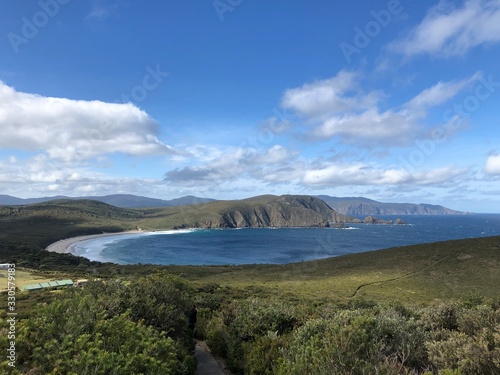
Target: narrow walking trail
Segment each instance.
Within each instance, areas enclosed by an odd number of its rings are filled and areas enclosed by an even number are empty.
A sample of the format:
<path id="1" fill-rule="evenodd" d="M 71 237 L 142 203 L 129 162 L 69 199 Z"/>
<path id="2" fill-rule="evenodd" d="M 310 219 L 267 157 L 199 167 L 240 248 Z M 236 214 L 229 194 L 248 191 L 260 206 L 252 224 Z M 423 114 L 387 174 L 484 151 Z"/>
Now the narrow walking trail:
<path id="1" fill-rule="evenodd" d="M 210 352 L 208 348 L 204 342 L 198 341 L 195 348 L 195 357 L 198 363 L 196 373 L 198 375 L 226 375 L 230 374 L 227 370 L 225 371 L 220 365 L 215 358 Z"/>
<path id="2" fill-rule="evenodd" d="M 410 277 L 421 273 L 428 269 L 432 268 L 433 267 L 437 264 L 450 257 L 446 256 L 440 259 L 439 259 L 430 265 L 423 268 L 417 271 L 415 271 L 405 274 L 401 276 L 388 279 L 384 280 L 371 282 L 363 284 L 357 287 L 357 288 L 351 296 L 351 298 L 355 297 L 360 289 L 371 285 L 382 284 L 402 279 L 403 278 Z"/>

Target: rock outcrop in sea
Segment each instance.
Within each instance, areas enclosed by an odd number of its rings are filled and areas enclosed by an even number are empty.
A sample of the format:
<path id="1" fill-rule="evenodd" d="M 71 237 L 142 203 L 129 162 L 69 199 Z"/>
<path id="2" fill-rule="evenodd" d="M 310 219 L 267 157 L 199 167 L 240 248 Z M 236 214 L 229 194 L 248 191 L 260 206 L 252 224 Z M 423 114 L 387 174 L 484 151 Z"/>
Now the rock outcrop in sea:
<path id="1" fill-rule="evenodd" d="M 403 220 L 399 218 L 394 222 L 391 220 L 387 220 L 381 219 L 371 216 L 367 216 L 363 221 L 359 220 L 356 222 L 361 222 L 365 224 L 389 224 L 387 225 L 395 224 L 399 225 L 401 224 L 405 224 Z"/>

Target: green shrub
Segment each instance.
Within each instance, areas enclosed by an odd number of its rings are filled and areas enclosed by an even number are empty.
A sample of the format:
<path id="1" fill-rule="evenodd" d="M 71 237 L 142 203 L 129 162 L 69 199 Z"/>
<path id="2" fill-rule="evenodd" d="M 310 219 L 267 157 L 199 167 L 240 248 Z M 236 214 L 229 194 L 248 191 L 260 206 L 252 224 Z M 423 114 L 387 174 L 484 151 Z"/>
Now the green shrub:
<path id="1" fill-rule="evenodd" d="M 451 303 L 441 303 L 441 304 L 434 306 L 426 308 L 423 313 L 421 317 L 421 322 L 425 328 L 429 331 L 442 330 L 458 330 L 458 316 L 461 312 L 461 307 L 455 304 Z"/>
<path id="2" fill-rule="evenodd" d="M 415 368 L 422 368 L 429 365 L 425 345 L 426 336 L 422 326 L 416 322 L 414 318 L 406 318 L 396 311 L 391 309 L 383 309 L 376 317 L 372 335 L 375 345 L 376 356 L 381 362 L 385 362 L 389 360 L 394 364 L 399 364 Z"/>
<path id="3" fill-rule="evenodd" d="M 19 323 L 18 348 L 18 364 L 22 371 L 35 369 L 44 374 L 138 374 L 143 373 L 180 375 L 189 373 L 178 356 L 180 348 L 171 338 L 149 326 L 131 321 L 129 312 L 111 317 L 107 316 L 106 311 L 89 295 L 74 294 L 68 298 L 40 307 L 34 316 Z"/>
<path id="4" fill-rule="evenodd" d="M 244 373 L 250 375 L 271 375 L 275 374 L 281 360 L 281 350 L 286 339 L 272 332 L 270 332 L 266 335 L 258 338 L 253 342 L 244 344 L 243 346 L 245 353 Z"/>
<path id="5" fill-rule="evenodd" d="M 275 332 L 279 335 L 290 332 L 298 322 L 295 306 L 276 300 L 268 301 L 256 299 L 239 302 L 235 302 L 230 306 L 231 316 L 228 317 L 227 322 L 231 329 L 231 333 L 243 341 L 249 341 L 265 334 L 269 331 Z"/>
<path id="6" fill-rule="evenodd" d="M 229 334 L 227 331 L 227 326 L 225 325 L 221 316 L 217 315 L 209 321 L 204 329 L 206 333 L 206 337 L 207 343 L 211 349 L 212 352 L 217 355 L 223 357 L 227 357 L 228 353 L 228 348 Z"/>
<path id="7" fill-rule="evenodd" d="M 493 309 L 492 307 L 485 305 L 479 305 L 472 309 L 467 309 L 463 311 L 457 319 L 459 330 L 471 336 L 479 332 L 484 329 L 494 332 L 495 327 L 500 323 L 500 309 Z"/>
<path id="8" fill-rule="evenodd" d="M 297 374 L 359 374 L 368 373 L 372 367 L 369 362 L 369 353 L 374 350 L 373 343 L 369 337 L 369 333 L 374 327 L 374 318 L 365 312 L 359 311 L 341 311 L 331 320 L 317 319 L 308 321 L 304 326 L 297 329 L 293 334 L 292 340 L 283 351 L 283 359 L 277 373 L 281 375 Z"/>
<path id="9" fill-rule="evenodd" d="M 496 347 L 489 349 L 487 339 L 484 334 L 473 337 L 469 336 L 462 332 L 449 332 L 445 339 L 437 341 L 431 341 L 426 344 L 432 364 L 439 370 L 454 370 L 468 375 L 479 374 L 492 374 L 499 373 L 500 365 L 499 361 L 500 355 L 499 341 L 496 342 Z"/>
<path id="10" fill-rule="evenodd" d="M 440 371 L 448 370 L 466 374 L 487 374 L 500 373 L 500 310 L 492 306 L 475 304 L 470 308 L 463 308 L 456 314 L 457 330 L 453 331 L 442 329 L 430 332 L 430 338 L 426 344 L 429 356 L 433 366 Z"/>

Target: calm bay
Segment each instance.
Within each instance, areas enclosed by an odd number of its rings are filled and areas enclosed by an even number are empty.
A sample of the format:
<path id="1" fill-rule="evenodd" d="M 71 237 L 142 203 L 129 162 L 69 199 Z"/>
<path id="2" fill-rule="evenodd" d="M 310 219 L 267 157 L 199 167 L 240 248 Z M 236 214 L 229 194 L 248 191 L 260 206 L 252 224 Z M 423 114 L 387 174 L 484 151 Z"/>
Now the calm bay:
<path id="1" fill-rule="evenodd" d="M 325 258 L 392 247 L 439 241 L 500 235 L 500 214 L 476 214 L 470 215 L 417 216 L 401 216 L 407 225 L 389 225 L 351 224 L 345 229 L 321 228 L 253 228 L 231 229 L 194 229 L 143 233 L 101 238 L 78 242 L 72 249 L 73 253 L 94 260 L 126 264 L 226 265 L 256 264 L 260 263 L 281 264 Z M 397 216 L 378 216 L 378 218 L 395 220 Z"/>

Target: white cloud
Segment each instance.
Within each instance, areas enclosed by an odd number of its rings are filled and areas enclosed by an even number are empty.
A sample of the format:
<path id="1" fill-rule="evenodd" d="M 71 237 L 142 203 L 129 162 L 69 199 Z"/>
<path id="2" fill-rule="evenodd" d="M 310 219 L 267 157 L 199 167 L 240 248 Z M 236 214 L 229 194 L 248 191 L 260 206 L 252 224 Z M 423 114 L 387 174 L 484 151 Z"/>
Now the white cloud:
<path id="1" fill-rule="evenodd" d="M 306 84 L 301 87 L 287 90 L 282 99 L 282 104 L 285 108 L 295 111 L 305 119 L 308 126 L 305 137 L 314 140 L 322 140 L 338 137 L 342 143 L 353 144 L 360 146 L 401 146 L 409 143 L 419 137 L 424 137 L 429 128 L 422 125 L 420 121 L 426 117 L 430 109 L 437 107 L 447 102 L 473 83 L 481 76 L 479 72 L 466 79 L 446 82 L 439 82 L 433 86 L 424 90 L 405 103 L 384 110 L 378 102 L 384 95 L 378 91 L 365 93 L 358 89 L 362 84 L 360 75 L 353 73 L 342 71 L 335 76 L 329 79 L 310 84 Z"/>
<path id="2" fill-rule="evenodd" d="M 49 97 L 20 92 L 0 81 L 0 125 L 2 132 L 0 139 L 0 147 L 34 151 L 44 151 L 52 158 L 69 161 L 87 159 L 99 155 L 117 152 L 132 155 L 157 155 L 172 154 L 176 152 L 172 147 L 163 143 L 156 138 L 157 124 L 149 115 L 131 103 L 126 104 L 108 103 L 100 101 L 88 101 Z"/>
<path id="3" fill-rule="evenodd" d="M 160 196 L 166 192 L 165 183 L 160 179 L 151 179 L 110 176 L 101 171 L 96 171 L 81 165 L 73 165 L 65 163 L 60 163 L 42 154 L 28 159 L 20 159 L 14 164 L 0 163 L 0 191 L 5 194 L 21 197 L 37 197 L 51 195 L 79 196 L 88 195 L 100 195 L 124 193 L 148 196 Z M 172 195 L 177 197 L 177 192 L 173 190 Z"/>
<path id="4" fill-rule="evenodd" d="M 287 149 L 280 145 L 274 145 L 264 153 L 260 155 L 256 158 L 255 162 L 261 164 L 277 164 L 285 162 L 295 155 L 295 153 Z"/>
<path id="5" fill-rule="evenodd" d="M 406 105 L 407 108 L 412 110 L 425 109 L 438 106 L 448 101 L 457 95 L 460 91 L 474 83 L 481 77 L 480 71 L 466 79 L 455 81 L 443 82 L 441 81 L 429 88 L 424 90 L 409 101 Z"/>
<path id="6" fill-rule="evenodd" d="M 283 96 L 281 105 L 285 108 L 293 110 L 302 115 L 310 117 L 316 117 L 341 112 L 363 109 L 372 107 L 378 100 L 378 94 L 374 92 L 365 95 L 361 94 L 358 86 L 359 78 L 359 74 L 342 70 L 335 76 L 327 79 L 305 84 L 301 87 L 286 90 Z"/>
<path id="7" fill-rule="evenodd" d="M 411 122 L 401 113 L 389 111 L 379 113 L 377 109 L 372 109 L 359 114 L 347 114 L 343 116 L 332 117 L 325 121 L 314 129 L 311 134 L 314 138 L 321 139 L 326 139 L 338 136 L 344 143 L 359 144 L 375 144 L 381 141 L 390 142 L 396 145 L 407 143 L 415 134 L 415 125 Z"/>
<path id="8" fill-rule="evenodd" d="M 456 177 L 463 175 L 467 171 L 453 166 L 424 170 L 411 171 L 402 167 L 397 168 L 371 164 L 361 161 L 354 161 L 350 162 L 339 160 L 308 159 L 294 151 L 279 145 L 275 145 L 266 149 L 242 148 L 229 147 L 220 149 L 209 147 L 208 153 L 201 152 L 202 146 L 195 147 L 198 151 L 198 155 L 203 156 L 199 164 L 191 164 L 173 169 L 167 172 L 164 179 L 167 185 L 174 187 L 199 189 L 221 191 L 223 185 L 234 186 L 244 181 L 248 186 L 267 186 L 271 185 L 292 187 L 297 190 L 331 187 L 350 186 L 406 186 L 410 187 L 423 186 L 447 186 L 454 181 Z M 211 156 L 211 161 L 204 158 L 207 154 Z"/>
<path id="9" fill-rule="evenodd" d="M 411 30 L 407 36 L 391 44 L 390 49 L 395 52 L 400 53 L 408 57 L 425 53 L 430 55 L 446 57 L 464 55 L 472 48 L 487 43 L 500 43 L 500 0 L 466 0 L 461 7 L 455 7 L 450 1 L 442 1 L 430 10 L 424 19 L 418 26 Z"/>
<path id="10" fill-rule="evenodd" d="M 494 175 L 500 175 L 500 154 L 496 155 L 490 155 L 487 160 L 486 163 L 484 170 L 487 174 Z"/>
<path id="11" fill-rule="evenodd" d="M 304 173 L 303 183 L 310 186 L 328 186 L 332 187 L 350 185 L 405 185 L 410 184 L 424 186 L 445 184 L 450 182 L 456 177 L 466 172 L 453 166 L 443 168 L 439 168 L 427 171 L 420 171 L 412 173 L 405 169 L 393 169 L 395 168 L 384 169 L 361 163 L 343 164 L 339 163 L 308 170 Z"/>
<path id="12" fill-rule="evenodd" d="M 198 159 L 203 163 L 196 165 L 190 165 L 168 171 L 165 175 L 165 181 L 171 185 L 194 186 L 201 184 L 210 184 L 215 185 L 236 180 L 243 177 L 261 181 L 277 182 L 281 181 L 288 182 L 299 177 L 297 157 L 297 153 L 287 149 L 280 145 L 275 145 L 267 149 L 258 150 L 254 148 L 232 147 L 221 149 L 208 148 L 207 153 L 201 152 L 203 146 L 195 147 L 202 158 Z M 207 155 L 211 155 L 211 159 L 207 161 Z"/>

